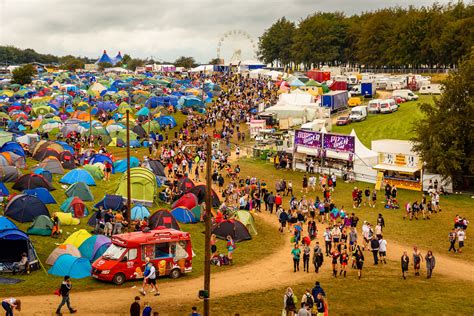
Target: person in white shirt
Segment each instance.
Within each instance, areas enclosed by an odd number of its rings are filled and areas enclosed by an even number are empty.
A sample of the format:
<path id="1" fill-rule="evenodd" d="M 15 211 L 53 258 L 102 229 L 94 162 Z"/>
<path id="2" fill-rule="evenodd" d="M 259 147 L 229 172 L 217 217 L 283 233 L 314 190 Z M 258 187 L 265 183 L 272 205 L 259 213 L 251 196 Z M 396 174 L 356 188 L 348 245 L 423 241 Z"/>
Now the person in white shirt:
<path id="1" fill-rule="evenodd" d="M 462 251 L 463 246 L 464 248 L 465 231 L 461 228 L 460 228 L 457 233 L 458 243 L 458 250 L 457 250 L 460 254 Z"/>
<path id="2" fill-rule="evenodd" d="M 315 191 L 316 185 L 316 179 L 314 175 L 311 175 L 308 180 L 309 182 L 310 189 L 313 191 Z"/>
<path id="3" fill-rule="evenodd" d="M 382 235 L 379 239 L 379 259 L 381 263 L 387 263 L 386 260 L 387 242 L 385 239 L 384 240 Z"/>
<path id="4" fill-rule="evenodd" d="M 363 245 L 363 251 L 367 247 L 369 239 L 369 235 L 370 229 L 366 221 L 365 220 L 362 226 Z"/>

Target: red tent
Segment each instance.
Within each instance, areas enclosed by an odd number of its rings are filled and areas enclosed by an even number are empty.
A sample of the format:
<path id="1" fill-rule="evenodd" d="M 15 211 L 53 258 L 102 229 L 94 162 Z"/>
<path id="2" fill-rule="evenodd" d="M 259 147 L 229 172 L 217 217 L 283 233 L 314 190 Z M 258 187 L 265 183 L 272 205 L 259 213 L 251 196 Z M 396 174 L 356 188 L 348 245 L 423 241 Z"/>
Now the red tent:
<path id="1" fill-rule="evenodd" d="M 174 209 L 178 207 L 184 207 L 190 210 L 194 208 L 194 207 L 198 205 L 198 199 L 195 194 L 191 193 L 186 193 L 180 198 L 172 204 L 172 209 Z"/>

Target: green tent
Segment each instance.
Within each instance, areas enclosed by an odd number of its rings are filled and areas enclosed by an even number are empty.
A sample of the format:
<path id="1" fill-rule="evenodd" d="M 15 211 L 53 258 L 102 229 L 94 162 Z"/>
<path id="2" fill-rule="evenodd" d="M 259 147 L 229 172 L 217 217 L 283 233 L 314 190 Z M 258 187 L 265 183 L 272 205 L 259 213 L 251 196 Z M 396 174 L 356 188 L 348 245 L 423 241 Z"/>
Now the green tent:
<path id="1" fill-rule="evenodd" d="M 191 208 L 191 211 L 197 220 L 201 221 L 202 207 L 201 205 L 199 205 L 195 206 L 192 210 Z"/>
<path id="2" fill-rule="evenodd" d="M 140 167 L 130 168 L 131 196 L 133 202 L 148 206 L 153 205 L 155 198 L 157 195 L 157 190 L 158 188 L 156 178 L 154 174 L 151 170 L 144 168 Z M 127 173 L 124 173 L 114 194 L 119 195 L 126 199 L 127 197 Z"/>
<path id="3" fill-rule="evenodd" d="M 92 175 L 94 179 L 98 180 L 102 180 L 104 177 L 104 173 L 100 166 L 101 165 L 95 164 L 92 165 L 88 164 L 86 165 L 84 165 L 83 168 L 84 169 L 87 171 Z"/>
<path id="4" fill-rule="evenodd" d="M 255 235 L 257 232 L 254 219 L 252 215 L 249 211 L 240 210 L 236 212 L 235 217 L 246 226 L 246 227 L 251 229 Z"/>
<path id="5" fill-rule="evenodd" d="M 73 184 L 69 186 L 69 187 L 65 192 L 65 193 L 68 197 L 72 197 L 76 196 L 80 198 L 83 201 L 93 201 L 94 197 L 90 190 L 90 188 L 83 182 L 77 182 Z"/>
<path id="6" fill-rule="evenodd" d="M 50 236 L 52 232 L 53 224 L 52 220 L 47 216 L 45 215 L 40 215 L 34 220 L 32 224 L 27 231 L 27 234 L 31 235 Z"/>

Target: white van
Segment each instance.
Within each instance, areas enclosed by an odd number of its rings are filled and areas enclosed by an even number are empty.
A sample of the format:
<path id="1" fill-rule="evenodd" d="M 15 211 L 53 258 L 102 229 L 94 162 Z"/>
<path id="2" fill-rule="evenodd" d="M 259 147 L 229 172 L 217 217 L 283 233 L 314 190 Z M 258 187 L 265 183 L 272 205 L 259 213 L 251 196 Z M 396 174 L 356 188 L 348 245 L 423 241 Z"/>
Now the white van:
<path id="1" fill-rule="evenodd" d="M 349 117 L 353 122 L 361 121 L 366 119 L 368 114 L 367 110 L 367 106 L 357 106 L 353 108 L 352 107 Z"/>
<path id="2" fill-rule="evenodd" d="M 371 113 L 380 113 L 380 102 L 383 100 L 379 99 L 374 99 L 370 101 L 369 100 L 368 107 L 368 112 Z"/>
<path id="3" fill-rule="evenodd" d="M 390 113 L 394 112 L 398 110 L 398 106 L 395 100 L 393 99 L 385 99 L 387 100 L 382 100 L 380 103 L 380 113 Z"/>
<path id="4" fill-rule="evenodd" d="M 400 90 L 394 90 L 392 94 L 393 97 L 401 97 L 405 99 L 407 101 L 417 100 L 418 99 L 418 95 L 415 94 L 415 93 L 408 89 L 402 89 Z"/>
<path id="5" fill-rule="evenodd" d="M 429 83 L 431 84 L 422 85 L 419 91 L 420 94 L 430 94 L 428 95 L 435 94 L 441 94 L 441 90 L 442 88 L 441 84 L 433 84 Z"/>

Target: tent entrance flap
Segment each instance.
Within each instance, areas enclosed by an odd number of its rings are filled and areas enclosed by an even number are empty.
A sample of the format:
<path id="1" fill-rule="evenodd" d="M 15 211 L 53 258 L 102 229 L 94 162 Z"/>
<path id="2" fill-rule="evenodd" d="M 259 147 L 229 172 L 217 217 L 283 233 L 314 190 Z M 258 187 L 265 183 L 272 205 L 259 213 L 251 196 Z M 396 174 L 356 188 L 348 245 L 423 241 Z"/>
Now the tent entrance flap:
<path id="1" fill-rule="evenodd" d="M 21 257 L 22 257 L 22 253 L 28 253 L 28 241 L 19 239 L 15 240 L 5 239 L 0 239 L 0 263 L 11 263 L 20 261 Z"/>

